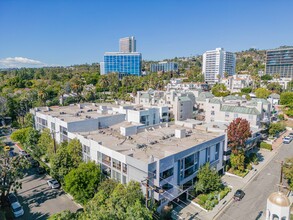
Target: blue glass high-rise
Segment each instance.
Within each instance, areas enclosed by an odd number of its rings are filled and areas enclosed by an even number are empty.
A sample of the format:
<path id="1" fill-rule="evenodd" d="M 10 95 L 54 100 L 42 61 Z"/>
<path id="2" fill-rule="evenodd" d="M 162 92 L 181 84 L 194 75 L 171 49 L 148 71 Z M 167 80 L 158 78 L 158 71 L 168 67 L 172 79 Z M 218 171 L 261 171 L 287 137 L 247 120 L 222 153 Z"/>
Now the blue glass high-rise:
<path id="1" fill-rule="evenodd" d="M 118 73 L 122 75 L 133 75 L 140 76 L 141 74 L 141 64 L 142 58 L 141 53 L 132 52 L 132 53 L 111 52 L 108 52 L 104 54 L 104 74 L 107 74 L 113 72 Z"/>

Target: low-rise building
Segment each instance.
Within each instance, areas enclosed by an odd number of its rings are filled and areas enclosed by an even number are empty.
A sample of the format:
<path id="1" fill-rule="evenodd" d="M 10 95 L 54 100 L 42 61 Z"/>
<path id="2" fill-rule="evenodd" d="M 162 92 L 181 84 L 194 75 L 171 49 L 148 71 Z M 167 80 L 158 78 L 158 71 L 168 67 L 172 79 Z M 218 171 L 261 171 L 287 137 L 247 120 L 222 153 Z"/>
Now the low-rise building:
<path id="1" fill-rule="evenodd" d="M 58 142 L 67 141 L 76 138 L 81 142 L 83 151 L 83 157 L 84 161 L 94 161 L 99 164 L 104 174 L 122 183 L 126 183 L 132 180 L 134 180 L 142 183 L 143 192 L 148 194 L 150 198 L 157 202 L 159 210 L 173 200 L 185 194 L 186 196 L 188 189 L 193 189 L 199 167 L 208 162 L 219 172 L 223 172 L 223 152 L 226 147 L 227 142 L 225 133 L 219 132 L 207 132 L 201 129 L 197 129 L 198 124 L 191 120 L 183 121 L 176 123 L 161 123 L 150 126 L 146 124 L 132 122 L 132 118 L 137 117 L 132 115 L 135 110 L 127 106 L 119 106 L 87 104 L 82 105 L 73 105 L 65 107 L 45 107 L 30 110 L 34 115 L 37 129 L 41 130 L 47 127 L 53 133 Z M 149 185 L 152 190 L 146 192 L 146 186 L 144 181 L 147 177 L 149 181 Z M 142 111 L 140 117 L 145 113 Z"/>

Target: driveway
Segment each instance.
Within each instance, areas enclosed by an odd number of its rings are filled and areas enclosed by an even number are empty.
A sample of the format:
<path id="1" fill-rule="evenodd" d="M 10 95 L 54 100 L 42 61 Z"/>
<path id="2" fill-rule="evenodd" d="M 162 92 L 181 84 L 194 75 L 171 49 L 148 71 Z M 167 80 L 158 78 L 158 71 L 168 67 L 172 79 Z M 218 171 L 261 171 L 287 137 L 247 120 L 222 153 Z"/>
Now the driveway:
<path id="1" fill-rule="evenodd" d="M 216 219 L 223 220 L 239 220 L 256 219 L 260 211 L 263 211 L 263 215 L 258 219 L 265 219 L 264 215 L 266 210 L 266 201 L 268 197 L 272 192 L 276 192 L 278 190 L 277 185 L 280 179 L 280 164 L 276 161 L 281 161 L 289 157 L 293 157 L 293 141 L 289 144 L 285 144 L 280 147 L 279 151 L 276 155 L 268 164 L 248 185 L 244 190 L 246 194 L 242 200 L 238 202 L 234 202 Z"/>
<path id="2" fill-rule="evenodd" d="M 69 210 L 75 212 L 80 208 L 66 195 L 62 189 L 58 190 L 59 189 L 52 189 L 48 187 L 47 182 L 51 177 L 44 175 L 40 176 L 33 173 L 21 180 L 22 184 L 22 189 L 18 191 L 18 196 L 21 204 L 23 205 L 25 213 L 23 217 L 19 218 L 24 220 L 31 219 L 47 219 L 51 215 L 58 212 L 65 210 Z"/>

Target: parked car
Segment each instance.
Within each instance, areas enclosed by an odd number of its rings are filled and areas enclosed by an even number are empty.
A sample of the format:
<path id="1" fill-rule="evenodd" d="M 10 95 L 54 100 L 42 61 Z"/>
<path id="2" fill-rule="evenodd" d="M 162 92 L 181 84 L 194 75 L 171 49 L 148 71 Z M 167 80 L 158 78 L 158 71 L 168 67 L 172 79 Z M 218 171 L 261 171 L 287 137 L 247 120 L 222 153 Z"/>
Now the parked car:
<path id="1" fill-rule="evenodd" d="M 235 193 L 233 197 L 234 200 L 239 201 L 245 196 L 245 193 L 242 191 L 244 190 L 238 189 Z"/>
<path id="2" fill-rule="evenodd" d="M 10 151 L 10 146 L 5 146 L 4 149 L 5 152 Z"/>
<path id="3" fill-rule="evenodd" d="M 60 188 L 60 185 L 58 181 L 54 179 L 50 179 L 52 180 L 48 180 L 47 182 L 50 188 L 51 187 L 52 189 L 56 189 Z"/>
<path id="4" fill-rule="evenodd" d="M 283 141 L 284 144 L 289 144 L 292 140 L 293 139 L 289 136 L 288 136 L 284 138 Z"/>
<path id="5" fill-rule="evenodd" d="M 15 202 L 11 204 L 11 208 L 15 218 L 22 216 L 24 214 L 24 210 L 23 209 L 19 202 Z"/>
<path id="6" fill-rule="evenodd" d="M 8 202 L 11 204 L 17 202 L 18 202 L 17 196 L 13 193 L 9 193 L 9 195 L 7 197 Z"/>
<path id="7" fill-rule="evenodd" d="M 39 175 L 47 173 L 46 172 L 46 170 L 42 167 L 38 167 L 37 170 L 37 172 Z"/>
<path id="8" fill-rule="evenodd" d="M 293 133 L 291 133 L 288 135 L 292 140 L 293 138 Z"/>

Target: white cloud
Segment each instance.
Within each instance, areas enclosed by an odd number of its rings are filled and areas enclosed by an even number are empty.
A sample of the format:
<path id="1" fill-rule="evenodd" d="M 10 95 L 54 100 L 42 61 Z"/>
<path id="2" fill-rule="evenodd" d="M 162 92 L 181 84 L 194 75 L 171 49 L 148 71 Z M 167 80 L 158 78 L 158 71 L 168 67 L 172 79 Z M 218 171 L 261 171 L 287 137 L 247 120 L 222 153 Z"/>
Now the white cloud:
<path id="1" fill-rule="evenodd" d="M 46 66 L 48 65 L 40 61 L 27 58 L 23 57 L 6 57 L 8 58 L 0 59 L 0 68 L 13 68 L 30 67 L 37 67 Z"/>

